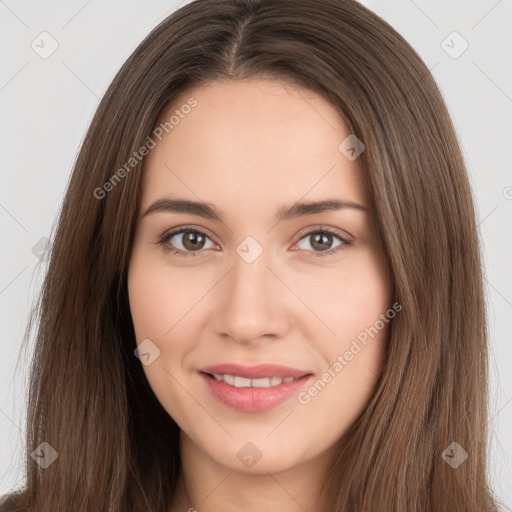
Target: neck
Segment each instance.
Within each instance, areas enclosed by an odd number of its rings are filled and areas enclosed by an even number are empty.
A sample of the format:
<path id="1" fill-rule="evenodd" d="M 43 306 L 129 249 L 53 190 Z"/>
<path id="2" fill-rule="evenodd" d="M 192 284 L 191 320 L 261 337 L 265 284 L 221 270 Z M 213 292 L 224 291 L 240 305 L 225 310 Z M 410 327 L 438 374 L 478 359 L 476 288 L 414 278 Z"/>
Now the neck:
<path id="1" fill-rule="evenodd" d="M 259 473 L 244 473 L 218 463 L 198 448 L 187 435 L 181 432 L 180 439 L 180 448 L 182 468 L 177 487 L 177 494 L 170 512 L 212 512 L 220 510 L 224 512 L 259 512 L 263 509 L 267 512 L 303 512 L 307 510 L 318 510 L 320 490 L 329 470 L 334 450 L 298 466 L 273 474 L 263 471 Z"/>

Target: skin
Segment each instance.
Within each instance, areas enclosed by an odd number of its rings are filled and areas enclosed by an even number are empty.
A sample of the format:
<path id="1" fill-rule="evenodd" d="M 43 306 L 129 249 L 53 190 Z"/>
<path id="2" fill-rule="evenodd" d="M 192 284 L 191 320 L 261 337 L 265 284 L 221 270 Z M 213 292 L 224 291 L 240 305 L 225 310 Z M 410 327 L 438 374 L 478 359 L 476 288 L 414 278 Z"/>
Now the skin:
<path id="1" fill-rule="evenodd" d="M 313 372 L 313 383 L 349 349 L 353 340 L 390 308 L 392 287 L 383 252 L 371 224 L 369 211 L 346 208 L 275 222 L 274 215 L 279 208 L 297 202 L 339 198 L 371 208 L 363 185 L 358 160 L 350 161 L 337 147 L 351 133 L 333 105 L 313 92 L 277 80 L 264 78 L 250 81 L 216 81 L 183 94 L 161 117 L 163 121 L 192 96 L 198 103 L 149 153 L 144 162 L 141 205 L 128 274 L 129 299 L 138 344 L 149 338 L 161 354 L 143 369 L 158 400 L 181 428 L 181 453 L 183 469 L 173 510 L 224 511 L 278 511 L 315 510 L 319 489 L 344 434 L 361 414 L 373 394 L 384 361 L 388 330 L 387 323 L 307 405 L 295 396 L 272 409 L 259 413 L 236 411 L 217 401 L 198 374 L 199 367 L 233 361 L 247 365 L 274 363 Z M 158 212 L 142 216 L 149 206 L 163 197 L 209 202 L 222 212 L 224 222 L 184 213 Z M 194 256 L 179 257 L 156 243 L 166 231 L 183 226 L 203 232 L 207 237 Z M 249 264 L 235 250 L 250 235 L 263 249 L 263 254 Z M 323 250 L 314 245 L 314 235 L 321 227 L 336 230 L 352 244 L 344 246 L 336 234 Z M 263 456 L 249 469 L 236 455 L 250 441 Z M 193 253 L 183 233 L 174 235 L 165 245 Z M 322 251 L 339 251 L 322 257 Z"/>

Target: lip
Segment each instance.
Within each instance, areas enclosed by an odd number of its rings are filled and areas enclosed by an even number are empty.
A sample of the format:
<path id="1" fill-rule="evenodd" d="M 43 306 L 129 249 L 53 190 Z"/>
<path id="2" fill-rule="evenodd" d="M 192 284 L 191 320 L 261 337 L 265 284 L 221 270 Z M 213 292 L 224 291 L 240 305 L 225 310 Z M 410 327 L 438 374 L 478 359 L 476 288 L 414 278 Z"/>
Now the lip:
<path id="1" fill-rule="evenodd" d="M 199 370 L 199 374 L 214 397 L 221 403 L 233 409 L 244 412 L 263 412 L 279 405 L 298 393 L 314 375 L 308 372 L 283 366 L 268 364 L 262 364 L 250 367 L 237 364 L 224 364 L 207 367 Z M 250 379 L 272 377 L 293 377 L 297 380 L 265 388 L 256 388 L 250 387 L 240 388 L 230 385 L 223 381 L 218 381 L 207 374 L 213 374 L 236 375 Z"/>

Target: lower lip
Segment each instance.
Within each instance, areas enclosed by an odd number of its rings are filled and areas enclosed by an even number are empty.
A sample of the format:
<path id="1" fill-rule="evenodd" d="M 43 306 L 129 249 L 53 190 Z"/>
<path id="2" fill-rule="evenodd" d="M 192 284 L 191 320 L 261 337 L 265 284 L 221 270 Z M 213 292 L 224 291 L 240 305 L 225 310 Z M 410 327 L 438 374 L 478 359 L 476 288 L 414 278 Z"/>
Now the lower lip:
<path id="1" fill-rule="evenodd" d="M 223 404 L 234 409 L 245 412 L 260 412 L 268 410 L 283 402 L 298 393 L 299 391 L 313 375 L 307 375 L 293 381 L 274 386 L 263 388 L 244 387 L 240 388 L 230 385 L 223 381 L 219 381 L 210 377 L 205 373 L 201 372 L 200 374 L 215 397 Z"/>

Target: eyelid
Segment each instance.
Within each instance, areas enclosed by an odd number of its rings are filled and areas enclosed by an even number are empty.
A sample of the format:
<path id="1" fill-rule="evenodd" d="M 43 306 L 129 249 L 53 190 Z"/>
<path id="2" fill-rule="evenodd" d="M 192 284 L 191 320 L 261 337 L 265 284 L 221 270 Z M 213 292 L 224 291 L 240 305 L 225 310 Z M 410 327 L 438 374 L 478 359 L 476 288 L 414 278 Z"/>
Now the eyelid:
<path id="1" fill-rule="evenodd" d="M 171 228 L 165 231 L 159 238 L 159 240 L 172 238 L 175 234 L 180 234 L 185 231 L 192 231 L 197 232 L 206 236 L 211 240 L 217 245 L 221 245 L 215 241 L 215 237 L 205 228 L 201 227 L 196 227 L 192 225 L 184 225 L 175 228 Z"/>
<path id="2" fill-rule="evenodd" d="M 344 240 L 348 243 L 352 242 L 354 238 L 350 233 L 344 230 L 327 225 L 323 224 L 314 224 L 301 229 L 297 235 L 300 241 L 305 235 L 311 234 L 309 233 L 314 232 L 320 231 L 329 233 L 334 234 Z"/>

